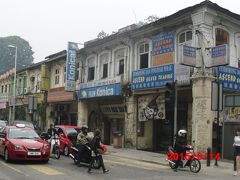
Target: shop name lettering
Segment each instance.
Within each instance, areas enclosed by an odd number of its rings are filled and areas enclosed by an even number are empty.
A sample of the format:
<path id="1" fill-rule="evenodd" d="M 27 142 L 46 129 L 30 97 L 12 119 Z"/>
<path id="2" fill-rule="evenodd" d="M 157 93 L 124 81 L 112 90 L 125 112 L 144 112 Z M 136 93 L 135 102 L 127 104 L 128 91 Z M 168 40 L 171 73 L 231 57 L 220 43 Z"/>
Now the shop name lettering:
<path id="1" fill-rule="evenodd" d="M 173 74 L 171 73 L 169 74 L 157 75 L 148 77 L 144 77 L 144 76 L 137 77 L 133 79 L 133 83 L 138 83 L 147 82 L 151 82 L 160 80 L 160 81 L 164 80 L 168 80 L 173 78 Z"/>
<path id="2" fill-rule="evenodd" d="M 68 68 L 69 70 L 67 78 L 68 80 L 72 80 L 75 81 L 75 66 L 76 68 L 75 62 L 75 58 L 76 56 L 75 51 L 69 50 L 70 51 L 69 53 Z"/>
<path id="3" fill-rule="evenodd" d="M 94 90 L 90 90 L 88 95 L 90 96 L 88 97 L 92 97 L 105 96 L 110 96 L 114 95 L 114 88 L 110 88 L 106 87 L 104 88 L 98 88 Z"/>
<path id="4" fill-rule="evenodd" d="M 223 81 L 232 82 L 240 83 L 240 77 L 236 77 L 236 75 L 223 73 L 220 73 L 219 76 L 219 80 Z"/>

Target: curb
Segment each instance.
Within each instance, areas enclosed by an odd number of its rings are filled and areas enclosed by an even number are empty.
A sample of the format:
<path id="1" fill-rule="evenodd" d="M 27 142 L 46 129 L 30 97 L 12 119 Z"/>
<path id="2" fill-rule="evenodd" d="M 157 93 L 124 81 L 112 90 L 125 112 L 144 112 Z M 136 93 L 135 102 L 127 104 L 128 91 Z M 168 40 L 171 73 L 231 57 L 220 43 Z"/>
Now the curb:
<path id="1" fill-rule="evenodd" d="M 117 152 L 113 151 L 109 151 L 109 153 L 105 155 L 114 156 L 112 157 L 116 156 L 114 157 L 125 158 L 135 160 L 141 162 L 151 163 L 154 164 L 168 167 L 169 166 L 167 160 L 166 163 L 162 162 L 151 161 L 151 160 L 140 159 L 133 157 L 118 155 L 117 156 Z M 212 160 L 211 162 L 211 166 L 208 167 L 206 166 L 206 162 L 202 161 L 201 160 L 201 164 L 204 165 L 204 168 L 214 168 L 223 169 L 221 168 L 228 169 L 232 169 L 228 166 L 231 166 L 232 164 L 230 165 L 230 163 L 225 161 L 219 162 L 220 163 L 219 166 L 215 166 L 212 164 Z M 221 163 L 229 163 L 229 165 L 227 166 L 220 166 Z M 165 159 L 164 160 L 165 162 Z"/>

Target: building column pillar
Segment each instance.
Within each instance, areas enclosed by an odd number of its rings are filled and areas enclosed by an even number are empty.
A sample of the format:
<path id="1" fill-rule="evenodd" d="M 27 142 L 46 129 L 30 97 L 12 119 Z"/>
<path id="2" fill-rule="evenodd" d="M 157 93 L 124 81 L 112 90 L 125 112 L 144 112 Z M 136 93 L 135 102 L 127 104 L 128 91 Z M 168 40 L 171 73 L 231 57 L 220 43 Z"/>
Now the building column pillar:
<path id="1" fill-rule="evenodd" d="M 194 142 L 195 150 L 201 152 L 206 152 L 206 151 L 208 147 L 212 147 L 212 124 L 214 117 L 214 113 L 211 109 L 211 84 L 214 79 L 212 76 L 200 76 L 196 77 L 193 77 L 192 80 L 193 83 L 192 88 L 193 99 L 192 112 L 192 141 Z"/>
<path id="2" fill-rule="evenodd" d="M 127 97 L 126 105 L 125 122 L 125 138 L 124 143 L 125 141 L 125 147 L 128 148 L 135 148 L 137 144 L 137 98 L 133 96 L 128 98 Z"/>
<path id="3" fill-rule="evenodd" d="M 79 101 L 78 104 L 78 120 L 77 124 L 78 126 L 87 125 L 88 123 L 88 108 L 87 104 L 81 101 Z"/>

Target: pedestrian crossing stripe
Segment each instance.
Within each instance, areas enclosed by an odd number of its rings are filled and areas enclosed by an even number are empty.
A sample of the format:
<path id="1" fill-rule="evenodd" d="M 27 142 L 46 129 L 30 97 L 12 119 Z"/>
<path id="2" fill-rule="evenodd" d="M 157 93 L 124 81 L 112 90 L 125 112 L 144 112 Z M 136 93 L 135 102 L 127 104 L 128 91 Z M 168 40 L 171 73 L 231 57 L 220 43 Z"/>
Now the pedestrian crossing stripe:
<path id="1" fill-rule="evenodd" d="M 37 171 L 43 173 L 47 175 L 62 175 L 63 173 L 52 168 L 46 167 L 47 166 L 37 165 L 28 165 L 28 166 Z"/>

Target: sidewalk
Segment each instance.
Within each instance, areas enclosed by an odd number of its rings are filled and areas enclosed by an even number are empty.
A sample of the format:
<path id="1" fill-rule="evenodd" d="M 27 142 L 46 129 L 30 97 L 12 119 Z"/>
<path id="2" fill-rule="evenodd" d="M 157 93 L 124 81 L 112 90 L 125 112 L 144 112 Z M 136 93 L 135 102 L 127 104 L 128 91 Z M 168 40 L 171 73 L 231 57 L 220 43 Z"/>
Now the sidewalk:
<path id="1" fill-rule="evenodd" d="M 165 166 L 168 166 L 168 162 L 166 161 L 167 157 L 167 155 L 158 153 L 150 152 L 139 150 L 124 148 L 115 148 L 112 146 L 108 146 L 109 150 L 108 155 L 118 157 L 131 159 L 145 162 L 152 163 Z M 211 166 L 209 167 L 206 166 L 206 160 L 201 160 L 202 166 L 203 169 L 210 168 L 212 168 L 222 170 L 228 170 L 232 172 L 233 170 L 233 162 L 229 160 L 222 160 L 218 161 L 218 166 L 215 166 L 215 160 L 212 160 L 211 162 Z"/>

